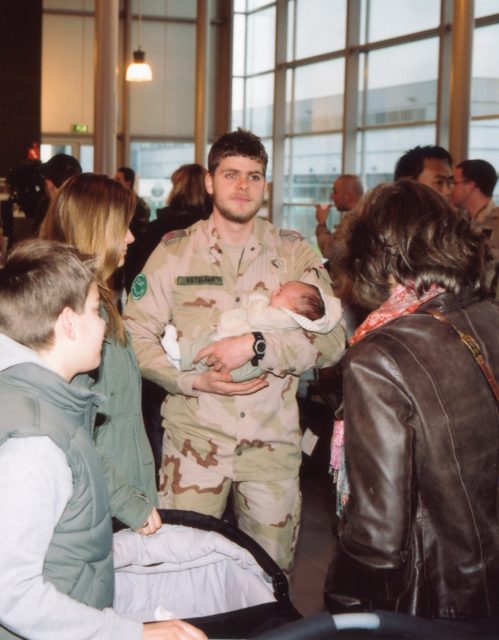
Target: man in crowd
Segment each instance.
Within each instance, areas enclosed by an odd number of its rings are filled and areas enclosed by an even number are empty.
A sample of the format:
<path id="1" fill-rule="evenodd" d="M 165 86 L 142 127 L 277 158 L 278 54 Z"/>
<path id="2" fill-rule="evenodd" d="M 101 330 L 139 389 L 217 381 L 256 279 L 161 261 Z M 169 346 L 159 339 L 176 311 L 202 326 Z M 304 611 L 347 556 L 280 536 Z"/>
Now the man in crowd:
<path id="1" fill-rule="evenodd" d="M 41 173 L 43 178 L 45 194 L 43 198 L 39 201 L 35 214 L 35 229 L 39 228 L 44 218 L 53 197 L 62 184 L 69 178 L 82 173 L 82 169 L 80 163 L 73 156 L 63 153 L 59 153 L 50 158 L 47 162 L 41 164 Z"/>
<path id="2" fill-rule="evenodd" d="M 343 230 L 347 224 L 343 221 L 348 220 L 348 213 L 352 210 L 363 195 L 363 187 L 358 177 L 352 174 L 341 174 L 333 183 L 330 197 L 340 215 L 340 222 L 337 226 L 335 232 L 328 231 L 326 221 L 329 215 L 331 206 L 330 204 L 324 205 L 316 204 L 316 219 L 317 221 L 316 234 L 318 245 L 324 257 L 328 259 L 335 259 L 335 241 L 344 235 Z"/>
<path id="3" fill-rule="evenodd" d="M 321 260 L 297 232 L 279 230 L 257 216 L 265 195 L 267 154 L 259 138 L 248 131 L 240 130 L 221 136 L 212 147 L 208 156 L 207 191 L 213 198 L 213 214 L 185 230 L 172 232 L 164 238 L 133 283 L 125 318 L 143 375 L 164 387 L 169 394 L 162 411 L 164 428 L 162 479 L 163 506 L 198 511 L 221 517 L 231 492 L 238 526 L 257 540 L 286 571 L 291 571 L 300 516 L 301 500 L 298 475 L 301 461 L 300 434 L 296 396 L 299 374 L 312 367 L 328 366 L 340 359 L 344 345 L 344 333 L 340 325 L 324 336 L 300 331 L 261 334 L 256 332 L 219 340 L 202 349 L 195 358 L 210 366 L 206 372 L 176 370 L 168 361 L 160 342 L 166 324 L 172 322 L 187 339 L 197 337 L 216 325 L 221 312 L 241 306 L 243 295 L 255 290 L 272 291 L 294 278 L 314 284 L 320 289 L 326 304 L 336 304 Z M 250 361 L 265 371 L 263 376 L 246 382 L 232 382 L 230 372 Z"/>
<path id="4" fill-rule="evenodd" d="M 82 170 L 80 163 L 72 156 L 64 153 L 60 153 L 55 155 L 46 162 L 41 164 L 41 170 L 44 181 L 46 194 L 51 199 L 59 187 L 71 176 L 81 174 Z"/>
<path id="5" fill-rule="evenodd" d="M 410 150 L 400 157 L 396 164 L 394 176 L 395 181 L 404 178 L 409 178 L 426 185 L 432 188 L 442 195 L 445 199 L 450 200 L 453 185 L 452 168 L 452 158 L 448 151 L 442 147 L 437 145 L 428 145 L 424 146 L 417 146 Z"/>
<path id="6" fill-rule="evenodd" d="M 451 200 L 454 205 L 464 210 L 469 217 L 474 228 L 482 232 L 485 236 L 495 262 L 497 273 L 499 262 L 499 208 L 494 201 L 492 196 L 497 182 L 497 173 L 495 169 L 489 162 L 479 159 L 474 160 L 464 160 L 456 166 L 454 174 L 454 187 Z M 493 294 L 499 300 L 499 287 L 496 278 L 491 284 Z"/>
<path id="7" fill-rule="evenodd" d="M 134 191 L 135 177 L 135 172 L 129 167 L 122 166 L 117 169 L 114 179 L 130 190 Z M 146 202 L 141 197 L 137 196 L 137 202 L 135 218 L 142 223 L 145 224 L 149 221 L 150 215 L 150 209 Z"/>
<path id="8" fill-rule="evenodd" d="M 316 205 L 316 217 L 317 221 L 316 234 L 318 245 L 324 257 L 328 259 L 327 267 L 330 275 L 335 295 L 341 300 L 344 314 L 344 319 L 347 335 L 351 334 L 359 323 L 363 320 L 365 313 L 351 298 L 351 279 L 342 266 L 346 253 L 346 242 L 349 232 L 350 225 L 355 216 L 354 208 L 363 195 L 363 186 L 358 177 L 352 174 L 342 174 L 334 181 L 331 193 L 331 198 L 340 214 L 340 221 L 332 233 L 327 229 L 326 220 L 329 214 L 330 205 Z"/>

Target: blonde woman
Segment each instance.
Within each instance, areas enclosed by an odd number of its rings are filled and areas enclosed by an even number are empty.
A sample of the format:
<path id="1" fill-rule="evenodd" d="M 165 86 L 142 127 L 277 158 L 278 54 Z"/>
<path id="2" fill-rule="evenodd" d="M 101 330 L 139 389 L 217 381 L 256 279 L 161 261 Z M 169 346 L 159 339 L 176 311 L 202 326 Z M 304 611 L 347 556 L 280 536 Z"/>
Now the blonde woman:
<path id="1" fill-rule="evenodd" d="M 132 191 L 104 175 L 85 173 L 71 178 L 64 183 L 51 203 L 39 233 L 41 238 L 60 241 L 73 245 L 81 252 L 95 257 L 102 311 L 107 323 L 100 368 L 89 375 L 77 377 L 74 381 L 104 395 L 106 400 L 99 406 L 94 432 L 94 440 L 103 461 L 111 502 L 112 514 L 128 526 L 145 534 L 153 533 L 161 524 L 155 506 L 157 498 L 152 452 L 144 427 L 141 411 L 141 382 L 139 370 L 119 312 L 114 301 L 112 278 L 117 269 L 123 265 L 128 246 L 135 239 L 128 228 L 135 209 L 136 197 Z"/>

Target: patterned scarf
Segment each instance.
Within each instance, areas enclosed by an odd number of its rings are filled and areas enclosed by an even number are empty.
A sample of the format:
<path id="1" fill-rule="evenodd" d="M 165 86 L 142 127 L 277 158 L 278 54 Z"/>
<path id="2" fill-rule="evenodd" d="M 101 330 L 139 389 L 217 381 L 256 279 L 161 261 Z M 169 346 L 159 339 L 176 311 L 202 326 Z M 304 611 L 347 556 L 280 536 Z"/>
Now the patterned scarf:
<path id="1" fill-rule="evenodd" d="M 415 311 L 420 305 L 434 297 L 445 292 L 445 290 L 437 285 L 432 284 L 429 289 L 419 297 L 416 292 L 414 284 L 411 283 L 405 286 L 400 284 L 393 287 L 389 298 L 378 308 L 369 314 L 362 324 L 358 327 L 355 333 L 349 340 L 349 344 L 352 345 L 361 339 L 369 332 L 385 324 L 398 317 L 409 314 Z"/>

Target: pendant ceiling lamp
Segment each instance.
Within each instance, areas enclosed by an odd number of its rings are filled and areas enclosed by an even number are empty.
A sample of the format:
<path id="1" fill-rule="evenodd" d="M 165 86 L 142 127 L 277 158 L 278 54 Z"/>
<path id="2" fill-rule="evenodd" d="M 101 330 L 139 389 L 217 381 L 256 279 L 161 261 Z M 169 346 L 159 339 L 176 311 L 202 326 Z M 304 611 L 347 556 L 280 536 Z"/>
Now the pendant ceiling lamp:
<path id="1" fill-rule="evenodd" d="M 128 67 L 126 73 L 126 80 L 132 82 L 147 82 L 152 80 L 152 71 L 150 65 L 145 60 L 145 54 L 141 47 L 141 34 L 142 12 L 142 0 L 141 0 L 138 25 L 138 48 L 133 53 L 133 62 Z"/>

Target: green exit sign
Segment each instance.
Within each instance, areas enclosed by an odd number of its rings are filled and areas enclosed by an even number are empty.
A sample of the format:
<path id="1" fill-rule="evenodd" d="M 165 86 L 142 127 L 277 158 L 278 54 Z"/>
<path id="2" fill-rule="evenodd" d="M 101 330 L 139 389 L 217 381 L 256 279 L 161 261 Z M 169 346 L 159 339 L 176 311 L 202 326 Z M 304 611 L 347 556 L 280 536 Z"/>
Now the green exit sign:
<path id="1" fill-rule="evenodd" d="M 73 133 L 87 133 L 88 131 L 88 125 L 80 123 L 75 123 L 74 125 L 73 123 L 71 128 Z"/>

